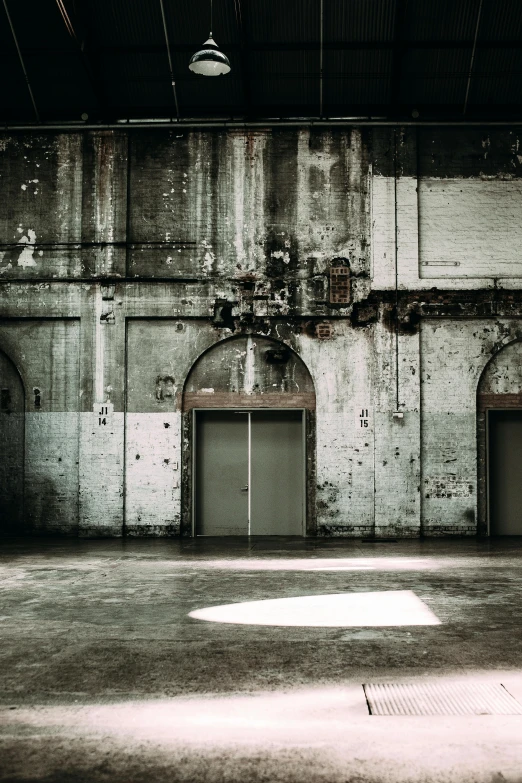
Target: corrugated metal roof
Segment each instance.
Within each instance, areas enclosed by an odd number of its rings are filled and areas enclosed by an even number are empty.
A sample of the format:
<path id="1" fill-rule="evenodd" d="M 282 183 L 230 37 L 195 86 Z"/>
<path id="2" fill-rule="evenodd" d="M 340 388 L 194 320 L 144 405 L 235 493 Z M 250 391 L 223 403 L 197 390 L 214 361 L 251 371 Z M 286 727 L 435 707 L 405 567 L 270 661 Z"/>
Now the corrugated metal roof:
<path id="1" fill-rule="evenodd" d="M 338 0 L 340 2 L 324 3 L 324 32 L 327 39 L 341 41 L 393 41 L 395 16 L 395 3 L 388 0 Z"/>
<path id="2" fill-rule="evenodd" d="M 295 114 L 300 105 L 318 104 L 319 94 L 317 75 L 319 66 L 317 53 L 313 52 L 293 51 L 278 51 L 276 52 L 254 52 L 251 57 L 252 67 L 252 95 L 254 102 L 266 106 L 288 106 L 289 111 L 284 113 Z"/>
<path id="3" fill-rule="evenodd" d="M 324 101 L 326 107 L 331 107 L 331 114 L 353 114 L 352 107 L 371 104 L 375 105 L 384 104 L 389 100 L 392 58 L 392 52 L 388 50 L 350 51 L 337 51 L 328 51 L 325 55 L 325 59 L 329 76 L 325 83 Z"/>
<path id="4" fill-rule="evenodd" d="M 406 11 L 404 38 L 408 41 L 455 41 L 472 39 L 475 32 L 477 17 L 480 5 L 480 0 L 438 0 L 434 2 L 430 0 L 420 0 L 416 2 L 408 2 Z"/>
<path id="5" fill-rule="evenodd" d="M 410 101 L 413 106 L 420 105 L 453 104 L 462 107 L 465 98 L 470 62 L 470 51 L 464 50 L 431 49 L 433 50 L 418 49 L 407 52 L 403 65 L 402 98 L 404 102 Z"/>
<path id="6" fill-rule="evenodd" d="M 522 17 L 521 4 L 520 0 L 485 0 L 482 9 L 478 42 L 485 40 L 496 41 L 507 41 L 522 38 Z"/>
<path id="7" fill-rule="evenodd" d="M 323 0 L 323 116 L 351 113 L 410 118 L 413 107 L 420 110 L 422 118 L 461 118 L 479 10 L 481 14 L 467 110 L 470 117 L 521 118 L 522 0 L 470 0 Z M 173 116 L 173 100 L 160 0 L 63 0 L 77 35 L 70 36 L 55 0 L 7 0 L 42 119 L 78 119 L 78 112 L 87 112 L 93 120 L 120 117 Z M 279 116 L 319 116 L 321 0 L 213 0 L 213 34 L 232 63 L 232 74 L 215 80 L 197 76 L 188 71 L 188 61 L 209 34 L 211 0 L 163 0 L 181 116 L 262 117 L 275 110 Z M 0 6 L 0 63 L 9 77 L 0 84 L 0 119 L 7 122 L 26 121 L 34 117 L 13 39 L 3 10 Z"/>
<path id="8" fill-rule="evenodd" d="M 84 12 L 89 21 L 89 27 L 98 46 L 139 46 L 160 45 L 164 42 L 160 4 L 149 0 L 125 0 L 121 2 L 117 0 L 90 0 L 88 14 Z M 191 4 L 197 1 L 191 0 Z"/>
<path id="9" fill-rule="evenodd" d="M 251 41 L 255 43 L 273 42 L 279 44 L 301 42 L 320 39 L 320 2 L 316 0 L 251 0 L 247 1 L 243 0 L 242 6 L 247 13 L 248 24 Z"/>
<path id="10" fill-rule="evenodd" d="M 502 104 L 514 102 L 522 103 L 522 49 L 507 48 L 500 50 L 484 50 L 477 53 L 474 64 L 470 92 L 470 100 L 477 104 Z"/>
<path id="11" fill-rule="evenodd" d="M 164 6 L 168 24 L 169 36 L 174 46 L 184 45 L 191 43 L 197 46 L 207 39 L 210 28 L 210 5 L 209 0 L 188 0 L 184 3 L 177 0 L 164 0 Z M 215 38 L 222 47 L 238 43 L 238 28 L 234 0 L 213 0 L 213 33 Z"/>

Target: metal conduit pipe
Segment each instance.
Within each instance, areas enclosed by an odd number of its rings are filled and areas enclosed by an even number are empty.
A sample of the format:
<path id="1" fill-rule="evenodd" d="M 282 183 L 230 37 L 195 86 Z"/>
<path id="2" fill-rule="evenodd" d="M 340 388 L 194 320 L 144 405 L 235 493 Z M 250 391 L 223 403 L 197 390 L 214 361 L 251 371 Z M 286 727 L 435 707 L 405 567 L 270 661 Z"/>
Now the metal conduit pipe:
<path id="1" fill-rule="evenodd" d="M 396 128 L 394 131 L 394 249 L 395 253 L 394 266 L 395 300 L 395 401 L 395 410 L 399 412 L 399 407 L 400 399 L 399 395 L 400 391 L 399 382 L 399 287 L 399 260 L 398 255 L 399 251 L 398 230 L 398 204 L 397 181 L 399 173 L 398 170 L 398 133 Z"/>
<path id="2" fill-rule="evenodd" d="M 195 121 L 174 120 L 148 121 L 128 121 L 112 123 L 47 123 L 33 124 L 0 123 L 0 131 L 10 132 L 39 130 L 39 132 L 50 131 L 67 131 L 74 132 L 85 131 L 147 129 L 243 129 L 291 127 L 391 127 L 395 128 L 410 127 L 522 127 L 522 120 L 490 121 L 486 120 L 480 121 L 411 121 L 365 120 L 345 118 L 332 120 L 324 119 L 307 119 L 278 121 L 271 119 L 264 121 L 229 121 L 225 120 Z"/>

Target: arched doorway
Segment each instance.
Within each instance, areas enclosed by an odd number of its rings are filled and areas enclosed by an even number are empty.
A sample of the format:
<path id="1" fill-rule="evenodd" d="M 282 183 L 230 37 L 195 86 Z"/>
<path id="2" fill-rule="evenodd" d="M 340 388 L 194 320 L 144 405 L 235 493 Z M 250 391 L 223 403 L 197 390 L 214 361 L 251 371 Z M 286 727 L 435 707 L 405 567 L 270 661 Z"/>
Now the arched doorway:
<path id="1" fill-rule="evenodd" d="M 310 373 L 298 355 L 284 344 L 265 337 L 248 335 L 225 340 L 205 352 L 194 365 L 185 382 L 183 401 L 186 434 L 184 468 L 187 479 L 184 496 L 191 515 L 184 523 L 184 530 L 194 535 L 303 535 L 311 531 L 310 492 L 314 474 L 315 393 Z"/>
<path id="2" fill-rule="evenodd" d="M 505 346 L 489 362 L 479 380 L 477 402 L 478 438 L 479 533 L 494 535 L 522 535 L 522 342 L 518 341 Z"/>
<path id="3" fill-rule="evenodd" d="M 21 534 L 23 527 L 24 465 L 24 431 L 25 395 L 22 380 L 14 364 L 4 353 L 0 351 L 0 442 L 3 446 L 0 461 L 0 535 Z"/>

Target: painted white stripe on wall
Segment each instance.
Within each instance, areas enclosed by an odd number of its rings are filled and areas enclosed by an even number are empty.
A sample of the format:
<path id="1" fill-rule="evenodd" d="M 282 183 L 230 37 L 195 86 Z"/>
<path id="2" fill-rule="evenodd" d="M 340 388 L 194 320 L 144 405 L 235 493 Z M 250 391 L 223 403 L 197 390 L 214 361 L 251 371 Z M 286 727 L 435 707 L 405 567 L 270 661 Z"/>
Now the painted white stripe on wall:
<path id="1" fill-rule="evenodd" d="M 99 534 L 122 535 L 123 509 L 123 462 L 124 416 L 123 412 L 112 412 L 109 406 L 109 414 L 104 417 L 95 412 L 83 412 L 80 417 L 80 465 L 79 480 L 80 492 L 79 497 L 80 517 L 79 521 L 80 535 L 94 535 Z"/>
<path id="2" fill-rule="evenodd" d="M 522 277 L 522 180 L 504 180 L 460 179 L 424 179 L 419 182 L 419 205 L 421 248 L 421 277 Z"/>
<path id="3" fill-rule="evenodd" d="M 181 507 L 181 414 L 177 412 L 165 412 L 163 413 L 128 413 L 126 417 L 126 489 L 125 520 L 127 529 L 137 528 L 154 530 L 160 535 L 159 528 L 174 527 L 179 530 Z"/>
<path id="4" fill-rule="evenodd" d="M 78 522 L 78 446 L 79 414 L 75 412 L 29 412 L 25 414 L 25 508 L 27 524 L 35 529 L 58 530 L 64 532 L 74 530 Z"/>
<path id="5" fill-rule="evenodd" d="M 493 280 L 500 278 L 504 288 L 522 288 L 522 224 L 519 218 L 522 207 L 522 180 L 442 179 L 429 178 L 418 181 L 416 177 L 400 177 L 397 183 L 397 268 L 399 289 L 416 290 L 434 286 L 441 289 L 479 289 L 493 284 Z M 372 183 L 372 280 L 374 290 L 392 290 L 395 285 L 395 198 L 393 177 L 374 176 Z"/>

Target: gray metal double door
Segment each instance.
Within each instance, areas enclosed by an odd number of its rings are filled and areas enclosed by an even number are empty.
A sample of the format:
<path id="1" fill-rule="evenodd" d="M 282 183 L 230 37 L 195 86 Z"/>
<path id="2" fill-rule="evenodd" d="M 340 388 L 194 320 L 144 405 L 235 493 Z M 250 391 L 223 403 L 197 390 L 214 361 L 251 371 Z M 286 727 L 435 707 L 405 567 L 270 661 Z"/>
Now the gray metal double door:
<path id="1" fill-rule="evenodd" d="M 491 535 L 522 535 L 522 410 L 498 410 L 489 412 L 488 429 L 488 486 L 490 531 Z"/>
<path id="2" fill-rule="evenodd" d="M 195 531 L 197 535 L 213 536 L 242 535 L 304 535 L 304 475 L 303 411 L 299 410 L 195 411 Z"/>

